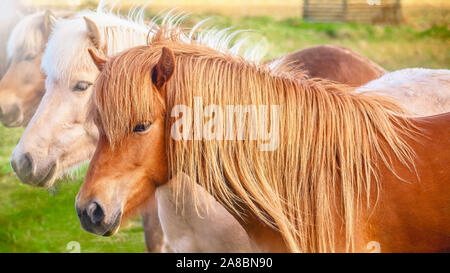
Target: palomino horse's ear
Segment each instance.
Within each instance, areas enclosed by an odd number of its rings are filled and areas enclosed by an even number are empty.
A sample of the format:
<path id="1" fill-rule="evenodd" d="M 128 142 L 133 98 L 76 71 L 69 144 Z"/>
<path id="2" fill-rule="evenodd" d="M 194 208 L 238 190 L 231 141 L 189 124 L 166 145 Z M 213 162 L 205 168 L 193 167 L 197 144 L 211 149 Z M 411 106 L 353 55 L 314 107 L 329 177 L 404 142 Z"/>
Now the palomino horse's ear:
<path id="1" fill-rule="evenodd" d="M 95 22 L 85 16 L 84 19 L 86 24 L 88 36 L 91 41 L 92 41 L 96 48 L 101 49 L 102 45 L 101 36 L 100 30 Z"/>
<path id="2" fill-rule="evenodd" d="M 91 56 L 93 61 L 99 70 L 102 71 L 106 62 L 106 59 L 103 58 L 98 56 L 94 51 L 92 48 L 88 48 L 88 51 L 90 55 Z"/>
<path id="3" fill-rule="evenodd" d="M 44 19 L 43 24 L 42 26 L 44 35 L 47 37 L 50 35 L 56 23 L 57 19 L 57 18 L 51 10 L 46 10 L 44 15 Z"/>
<path id="4" fill-rule="evenodd" d="M 153 67 L 152 76 L 152 80 L 156 87 L 160 90 L 163 88 L 166 83 L 170 80 L 173 75 L 175 68 L 175 58 L 173 52 L 169 48 L 165 47 L 163 47 L 161 56 L 158 62 L 154 68 Z"/>

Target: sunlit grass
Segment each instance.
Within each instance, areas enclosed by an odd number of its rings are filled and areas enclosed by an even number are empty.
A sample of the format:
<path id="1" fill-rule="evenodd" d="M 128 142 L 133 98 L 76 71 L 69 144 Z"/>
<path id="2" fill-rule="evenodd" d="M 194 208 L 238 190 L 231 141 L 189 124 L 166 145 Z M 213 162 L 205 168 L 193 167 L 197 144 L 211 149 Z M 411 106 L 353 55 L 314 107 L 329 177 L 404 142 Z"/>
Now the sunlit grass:
<path id="1" fill-rule="evenodd" d="M 57 189 L 47 190 L 33 187 L 20 183 L 13 173 L 9 164 L 12 151 L 19 139 L 23 129 L 8 129 L 0 125 L 0 252 L 67 252 L 67 244 L 71 241 L 80 242 L 81 252 L 144 252 L 145 248 L 143 231 L 139 220 L 132 221 L 128 227 L 112 237 L 101 237 L 84 232 L 79 223 L 74 207 L 75 197 L 81 184 L 82 178 L 75 181 L 63 181 L 59 182 Z M 80 171 L 84 173 L 86 169 Z"/>

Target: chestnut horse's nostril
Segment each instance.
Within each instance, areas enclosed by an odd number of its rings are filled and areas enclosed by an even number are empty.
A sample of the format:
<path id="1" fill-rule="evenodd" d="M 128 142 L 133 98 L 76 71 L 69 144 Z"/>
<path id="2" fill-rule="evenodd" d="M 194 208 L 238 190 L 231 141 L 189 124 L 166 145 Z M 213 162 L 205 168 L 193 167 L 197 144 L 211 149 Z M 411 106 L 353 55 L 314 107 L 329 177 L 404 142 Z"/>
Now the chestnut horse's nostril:
<path id="1" fill-rule="evenodd" d="M 88 205 L 87 209 L 87 213 L 92 223 L 97 224 L 101 222 L 104 218 L 104 212 L 101 206 L 96 202 L 92 202 L 92 203 Z"/>

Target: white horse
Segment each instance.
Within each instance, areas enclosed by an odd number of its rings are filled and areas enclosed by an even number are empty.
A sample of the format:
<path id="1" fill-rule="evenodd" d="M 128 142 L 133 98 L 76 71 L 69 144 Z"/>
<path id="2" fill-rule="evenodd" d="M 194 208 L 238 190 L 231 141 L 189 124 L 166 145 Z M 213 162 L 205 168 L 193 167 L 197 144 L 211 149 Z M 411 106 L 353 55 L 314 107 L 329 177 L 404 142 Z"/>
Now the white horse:
<path id="1" fill-rule="evenodd" d="M 397 101 L 407 109 L 412 114 L 418 116 L 426 116 L 444 113 L 450 111 L 450 70 L 442 69 L 409 68 L 388 73 L 379 78 L 368 83 L 356 89 L 352 92 L 362 93 L 362 92 L 390 97 Z"/>
<path id="2" fill-rule="evenodd" d="M 92 86 L 98 74 L 98 70 L 89 55 L 87 49 L 92 48 L 104 56 L 110 56 L 128 48 L 139 45 L 145 45 L 151 26 L 138 22 L 144 17 L 138 16 L 134 19 L 121 17 L 100 9 L 96 12 L 84 11 L 71 18 L 58 20 L 55 24 L 42 58 L 42 69 L 46 75 L 46 92 L 33 117 L 30 121 L 23 135 L 12 156 L 12 167 L 20 179 L 25 183 L 37 186 L 51 187 L 56 179 L 92 157 L 98 137 L 98 132 L 92 122 L 88 121 L 87 105 L 92 92 Z M 152 234 L 157 234 L 160 229 L 158 221 L 147 221 L 148 224 L 152 224 L 151 233 L 146 233 L 146 238 L 149 242 L 147 246 L 157 246 L 161 244 L 152 242 Z"/>

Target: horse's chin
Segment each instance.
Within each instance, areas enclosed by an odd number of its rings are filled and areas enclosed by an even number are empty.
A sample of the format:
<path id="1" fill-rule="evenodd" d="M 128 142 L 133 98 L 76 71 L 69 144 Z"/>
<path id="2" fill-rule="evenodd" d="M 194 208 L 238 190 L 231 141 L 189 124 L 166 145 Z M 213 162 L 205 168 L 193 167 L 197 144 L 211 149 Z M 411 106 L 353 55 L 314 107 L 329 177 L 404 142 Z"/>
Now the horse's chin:
<path id="1" fill-rule="evenodd" d="M 1 123 L 7 128 L 16 128 L 21 127 L 23 127 L 21 126 L 26 127 L 24 126 L 23 125 L 21 121 L 15 121 L 11 123 L 7 123 L 3 122 Z"/>
<path id="2" fill-rule="evenodd" d="M 44 179 L 36 185 L 39 187 L 41 187 L 47 189 L 51 188 L 55 183 L 58 177 L 58 171 L 57 173 L 58 165 L 59 164 L 55 164 Z"/>
<path id="3" fill-rule="evenodd" d="M 50 168 L 43 178 L 37 178 L 35 177 L 31 178 L 27 176 L 23 177 L 17 172 L 15 168 L 13 163 L 12 162 L 12 167 L 14 170 L 16 174 L 23 183 L 36 187 L 48 189 L 52 187 L 57 179 L 57 174 L 58 164 L 56 163 Z"/>
<path id="4" fill-rule="evenodd" d="M 7 128 L 13 128 L 22 127 L 26 127 L 26 124 L 24 124 L 23 119 L 22 117 L 21 117 L 14 120 L 10 120 L 6 119 L 1 120 L 1 123 Z"/>
<path id="5" fill-rule="evenodd" d="M 122 217 L 122 212 L 119 212 L 113 222 L 106 231 L 102 234 L 100 235 L 107 237 L 115 235 L 118 231 L 120 229 Z"/>

